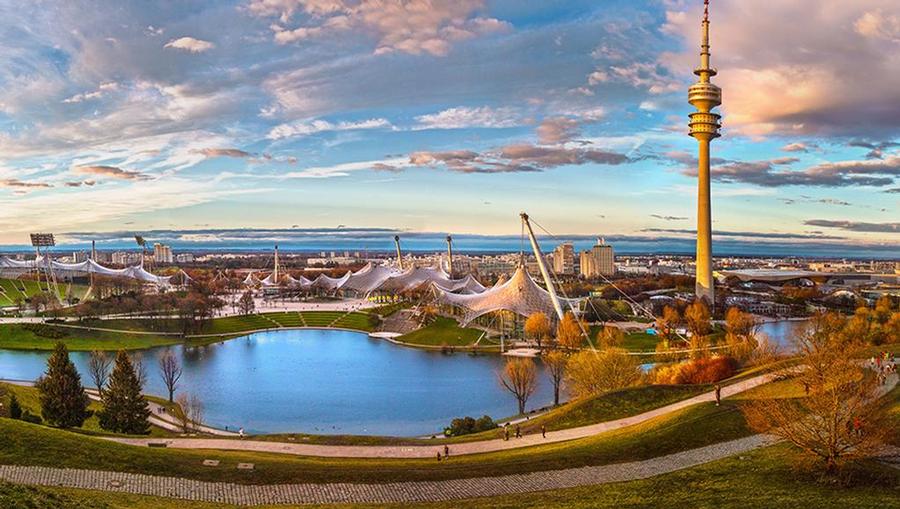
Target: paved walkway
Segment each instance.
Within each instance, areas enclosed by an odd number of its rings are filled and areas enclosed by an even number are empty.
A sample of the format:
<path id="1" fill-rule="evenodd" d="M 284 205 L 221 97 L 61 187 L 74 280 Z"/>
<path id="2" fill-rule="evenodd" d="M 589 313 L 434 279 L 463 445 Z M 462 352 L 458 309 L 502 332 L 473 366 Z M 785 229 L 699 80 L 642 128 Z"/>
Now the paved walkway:
<path id="1" fill-rule="evenodd" d="M 150 443 L 165 443 L 172 448 L 229 450 L 280 453 L 306 456 L 372 458 L 433 458 L 438 450 L 443 450 L 443 445 L 387 445 L 383 446 L 333 445 L 324 445 L 246 440 L 202 438 L 176 438 L 168 439 L 122 438 L 111 437 L 106 439 L 130 445 L 146 446 Z M 545 439 L 538 434 L 527 435 L 519 439 L 512 438 L 507 441 L 500 439 L 449 444 L 451 455 L 456 456 L 506 450 L 584 438 L 617 429 L 642 423 L 663 415 L 704 402 L 714 401 L 714 391 L 700 395 L 633 416 L 591 425 L 549 432 Z M 771 381 L 778 374 L 770 373 L 751 378 L 722 388 L 722 397 L 732 396 Z"/>
<path id="2" fill-rule="evenodd" d="M 107 491 L 247 506 L 270 504 L 392 503 L 436 502 L 508 495 L 644 479 L 696 466 L 772 444 L 775 440 L 769 436 L 756 435 L 740 439 L 642 461 L 491 477 L 435 481 L 364 484 L 339 483 L 319 484 L 241 485 L 230 483 L 213 483 L 178 478 L 86 470 L 0 465 L 0 478 L 14 483 Z"/>

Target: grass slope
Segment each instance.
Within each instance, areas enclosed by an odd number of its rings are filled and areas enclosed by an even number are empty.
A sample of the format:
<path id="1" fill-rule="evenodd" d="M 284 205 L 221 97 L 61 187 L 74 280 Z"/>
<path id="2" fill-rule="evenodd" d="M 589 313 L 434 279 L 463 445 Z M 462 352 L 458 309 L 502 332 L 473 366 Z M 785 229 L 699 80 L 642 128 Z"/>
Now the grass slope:
<path id="1" fill-rule="evenodd" d="M 398 337 L 398 341 L 415 345 L 438 346 L 446 345 L 451 346 L 467 346 L 473 344 L 484 332 L 473 328 L 461 328 L 455 319 L 439 316 L 430 324 L 413 332 Z"/>

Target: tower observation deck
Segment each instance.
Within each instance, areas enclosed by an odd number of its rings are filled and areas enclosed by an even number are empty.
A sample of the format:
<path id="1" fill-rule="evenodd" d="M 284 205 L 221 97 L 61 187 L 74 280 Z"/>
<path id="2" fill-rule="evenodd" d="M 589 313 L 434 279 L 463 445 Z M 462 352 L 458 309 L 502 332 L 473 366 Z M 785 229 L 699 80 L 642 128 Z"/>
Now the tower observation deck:
<path id="1" fill-rule="evenodd" d="M 720 136 L 720 115 L 712 110 L 722 104 L 721 89 L 710 81 L 718 72 L 710 66 L 709 21 L 709 0 L 705 0 L 702 24 L 701 49 L 701 65 L 693 71 L 700 79 L 688 89 L 688 102 L 697 109 L 690 114 L 689 135 L 698 140 L 698 198 L 696 266 L 696 279 L 695 292 L 698 299 L 705 299 L 711 307 L 715 302 L 712 262 L 710 176 L 710 142 Z"/>

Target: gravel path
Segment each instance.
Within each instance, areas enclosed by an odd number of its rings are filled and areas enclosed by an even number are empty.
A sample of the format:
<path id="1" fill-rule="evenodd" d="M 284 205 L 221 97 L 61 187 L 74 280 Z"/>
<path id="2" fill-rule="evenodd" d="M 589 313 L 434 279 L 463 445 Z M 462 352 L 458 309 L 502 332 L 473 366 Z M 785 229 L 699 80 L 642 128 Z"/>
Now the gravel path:
<path id="1" fill-rule="evenodd" d="M 763 434 L 740 439 L 642 461 L 512 475 L 440 481 L 375 484 L 358 484 L 342 483 L 318 484 L 245 485 L 196 481 L 178 478 L 98 471 L 25 466 L 0 465 L 0 479 L 21 484 L 87 489 L 248 506 L 270 504 L 384 503 L 436 502 L 508 495 L 644 479 L 692 467 L 773 444 L 776 440 Z"/>

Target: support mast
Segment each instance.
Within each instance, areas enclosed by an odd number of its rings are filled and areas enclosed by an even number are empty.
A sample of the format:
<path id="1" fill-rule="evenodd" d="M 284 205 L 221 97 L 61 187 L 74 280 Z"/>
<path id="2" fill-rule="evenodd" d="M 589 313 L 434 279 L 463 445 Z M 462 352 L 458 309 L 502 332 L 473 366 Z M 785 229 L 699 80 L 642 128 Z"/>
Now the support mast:
<path id="1" fill-rule="evenodd" d="M 545 263 L 544 258 L 533 232 L 530 224 L 528 214 L 522 212 L 520 216 L 528 234 L 537 262 L 545 283 L 554 308 L 560 320 L 564 318 L 564 313 L 548 270 Z"/>
<path id="2" fill-rule="evenodd" d="M 398 235 L 395 235 L 394 239 L 396 248 L 396 252 L 398 260 L 398 267 L 402 272 L 403 268 L 403 262 L 401 249 L 400 244 L 400 239 Z"/>
<path id="3" fill-rule="evenodd" d="M 452 242 L 452 238 L 449 234 L 446 238 L 448 249 L 448 272 L 451 277 L 453 277 L 453 257 Z"/>

